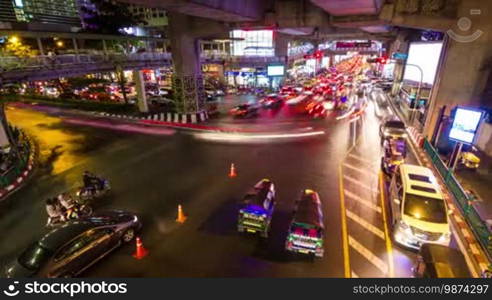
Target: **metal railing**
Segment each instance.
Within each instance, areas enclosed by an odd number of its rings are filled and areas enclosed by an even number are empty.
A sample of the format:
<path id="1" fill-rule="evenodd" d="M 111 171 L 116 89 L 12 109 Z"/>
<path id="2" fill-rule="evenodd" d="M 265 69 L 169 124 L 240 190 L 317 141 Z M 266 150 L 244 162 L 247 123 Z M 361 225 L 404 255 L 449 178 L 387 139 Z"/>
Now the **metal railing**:
<path id="1" fill-rule="evenodd" d="M 71 54 L 49 55 L 30 57 L 18 57 L 12 56 L 4 57 L 0 57 L 0 69 L 6 71 L 24 69 L 31 69 L 51 67 L 62 67 L 77 64 L 95 64 L 103 62 L 110 62 L 114 61 L 123 62 L 169 61 L 172 60 L 171 53 L 161 52 L 148 52 L 124 54 L 122 53 L 104 53 L 100 51 L 93 51 L 93 53 L 87 54 Z M 265 57 L 253 56 L 233 56 L 226 54 L 217 53 L 211 54 L 201 54 L 202 61 L 227 61 L 233 63 L 278 63 L 283 62 L 283 58 L 272 56 Z"/>
<path id="2" fill-rule="evenodd" d="M 21 174 L 26 168 L 29 161 L 29 158 L 31 154 L 31 145 L 26 135 L 22 131 L 19 137 L 19 142 L 18 147 L 23 149 L 19 152 L 20 156 L 16 157 L 17 160 L 6 170 L 0 174 L 0 188 L 5 188 L 14 182 Z"/>
<path id="3" fill-rule="evenodd" d="M 91 54 L 71 54 L 49 55 L 30 57 L 18 57 L 12 56 L 4 57 L 6 56 L 0 57 L 0 68 L 8 70 L 31 68 L 39 68 L 53 66 L 59 66 L 61 67 L 69 65 L 94 63 L 95 64 L 103 62 L 119 61 L 128 62 L 171 60 L 171 53 L 148 52 L 127 54 L 119 53 L 104 53 L 95 51 Z"/>
<path id="4" fill-rule="evenodd" d="M 438 153 L 426 138 L 424 141 L 424 150 L 430 157 L 433 164 L 438 171 L 447 187 L 453 196 L 461 210 L 465 219 L 470 226 L 473 232 L 487 254 L 492 260 L 492 233 L 486 222 L 481 217 L 473 205 L 474 198 L 465 191 L 455 177 L 452 171 L 447 168 L 447 167 L 441 159 Z"/>

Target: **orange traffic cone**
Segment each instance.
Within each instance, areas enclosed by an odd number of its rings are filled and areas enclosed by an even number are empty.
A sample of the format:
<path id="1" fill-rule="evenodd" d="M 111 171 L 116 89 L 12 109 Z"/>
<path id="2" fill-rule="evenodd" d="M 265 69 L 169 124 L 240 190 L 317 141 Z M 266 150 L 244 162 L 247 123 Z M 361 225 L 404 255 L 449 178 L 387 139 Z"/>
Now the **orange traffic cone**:
<path id="1" fill-rule="evenodd" d="M 187 217 L 185 215 L 183 212 L 182 207 L 181 205 L 178 205 L 178 215 L 176 221 L 176 222 L 181 223 L 181 224 L 185 222 Z"/>
<path id="2" fill-rule="evenodd" d="M 235 168 L 234 163 L 231 163 L 230 171 L 229 173 L 229 177 L 232 178 L 236 177 L 237 175 Z"/>
<path id="3" fill-rule="evenodd" d="M 140 260 L 141 259 L 148 255 L 148 250 L 144 248 L 143 244 L 140 238 L 138 236 L 136 239 L 136 250 L 134 254 L 133 253 L 133 257 Z"/>

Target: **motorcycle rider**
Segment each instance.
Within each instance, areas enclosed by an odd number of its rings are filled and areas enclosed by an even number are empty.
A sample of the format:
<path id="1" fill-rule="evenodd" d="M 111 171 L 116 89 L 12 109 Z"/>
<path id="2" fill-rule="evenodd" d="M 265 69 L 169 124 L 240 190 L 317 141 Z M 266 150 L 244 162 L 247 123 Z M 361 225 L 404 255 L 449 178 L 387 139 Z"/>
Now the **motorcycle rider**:
<path id="1" fill-rule="evenodd" d="M 67 193 L 62 193 L 58 195 L 57 199 L 61 206 L 66 210 L 68 210 L 74 207 L 75 204 L 72 197 Z"/>
<path id="2" fill-rule="evenodd" d="M 84 188 L 91 191 L 91 192 L 95 192 L 97 190 L 102 190 L 104 187 L 104 181 L 100 178 L 93 174 L 88 171 L 84 171 L 83 176 L 83 178 Z"/>
<path id="3" fill-rule="evenodd" d="M 64 222 L 65 218 L 60 207 L 59 208 L 58 202 L 56 198 L 50 198 L 46 200 L 46 211 L 49 217 L 49 219 L 48 223 L 51 223 L 51 220 L 55 220 L 58 219 Z"/>

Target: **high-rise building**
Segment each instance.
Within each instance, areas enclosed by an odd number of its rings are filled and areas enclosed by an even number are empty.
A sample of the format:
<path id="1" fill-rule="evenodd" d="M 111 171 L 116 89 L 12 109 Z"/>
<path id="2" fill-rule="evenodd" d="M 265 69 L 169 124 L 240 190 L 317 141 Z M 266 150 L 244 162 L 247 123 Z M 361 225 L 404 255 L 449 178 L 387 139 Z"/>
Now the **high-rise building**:
<path id="1" fill-rule="evenodd" d="M 0 22 L 16 22 L 17 20 L 16 15 L 14 10 L 13 1 L 11 0 L 0 0 Z"/>
<path id="2" fill-rule="evenodd" d="M 80 27 L 81 26 L 78 9 L 76 4 L 76 0 L 0 0 L 0 22 L 18 22 L 41 23 L 67 25 Z M 12 10 L 14 12 L 15 20 L 12 16 Z"/>
<path id="3" fill-rule="evenodd" d="M 168 22 L 167 15 L 165 10 L 161 8 L 152 8 L 140 6 L 141 5 L 130 4 L 129 7 L 130 12 L 144 21 L 145 23 L 139 25 L 146 27 L 152 27 L 167 26 Z"/>

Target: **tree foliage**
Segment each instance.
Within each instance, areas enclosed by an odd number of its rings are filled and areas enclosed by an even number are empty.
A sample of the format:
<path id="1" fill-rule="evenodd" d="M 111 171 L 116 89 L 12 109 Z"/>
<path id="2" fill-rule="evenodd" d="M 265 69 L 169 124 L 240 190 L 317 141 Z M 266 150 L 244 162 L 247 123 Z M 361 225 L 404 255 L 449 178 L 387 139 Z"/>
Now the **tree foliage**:
<path id="1" fill-rule="evenodd" d="M 2 55 L 5 56 L 14 56 L 22 58 L 28 57 L 32 57 L 36 55 L 37 55 L 37 50 L 33 50 L 31 46 L 22 42 L 19 38 L 15 37 L 14 38 L 10 38 L 6 43 L 4 49 L 3 47 Z"/>

